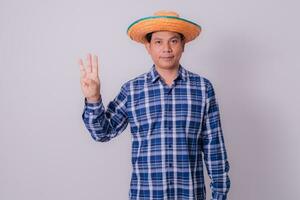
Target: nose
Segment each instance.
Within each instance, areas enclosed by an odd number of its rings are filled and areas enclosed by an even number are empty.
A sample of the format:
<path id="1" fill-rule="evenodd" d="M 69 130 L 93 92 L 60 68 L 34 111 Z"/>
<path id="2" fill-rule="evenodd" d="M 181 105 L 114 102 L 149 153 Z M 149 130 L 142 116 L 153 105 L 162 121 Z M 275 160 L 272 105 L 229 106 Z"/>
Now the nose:
<path id="1" fill-rule="evenodd" d="M 171 52 L 172 50 L 170 45 L 169 42 L 166 42 L 163 46 L 163 52 Z"/>

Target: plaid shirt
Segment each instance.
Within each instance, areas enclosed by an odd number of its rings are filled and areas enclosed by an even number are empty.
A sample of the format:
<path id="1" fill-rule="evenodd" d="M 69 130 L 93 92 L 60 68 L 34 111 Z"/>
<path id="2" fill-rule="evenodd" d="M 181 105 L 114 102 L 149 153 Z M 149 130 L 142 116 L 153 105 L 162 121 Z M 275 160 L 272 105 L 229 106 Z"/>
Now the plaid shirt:
<path id="1" fill-rule="evenodd" d="M 206 192 L 203 171 L 203 159 L 207 168 L 208 174 L 211 179 L 212 199 L 225 199 L 230 186 L 230 180 L 228 176 L 229 166 L 222 133 L 219 109 L 212 84 L 209 80 L 187 70 L 180 65 L 177 76 L 172 86 L 168 86 L 161 78 L 153 65 L 150 71 L 139 76 L 123 84 L 119 93 L 106 109 L 101 100 L 97 103 L 88 103 L 86 99 L 82 118 L 93 139 L 102 142 L 106 142 L 120 134 L 130 124 L 132 140 L 132 171 L 129 194 L 129 200 L 140 200 L 205 200 Z"/>

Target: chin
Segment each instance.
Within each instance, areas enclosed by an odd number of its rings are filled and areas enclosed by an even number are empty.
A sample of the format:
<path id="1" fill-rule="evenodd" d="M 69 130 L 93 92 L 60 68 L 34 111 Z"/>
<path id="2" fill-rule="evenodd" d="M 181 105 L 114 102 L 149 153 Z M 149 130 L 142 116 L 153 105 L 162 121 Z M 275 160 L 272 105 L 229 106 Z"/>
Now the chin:
<path id="1" fill-rule="evenodd" d="M 160 68 L 165 69 L 172 69 L 178 66 L 178 64 L 171 63 L 167 63 L 163 62 L 164 63 L 159 63 L 156 65 Z"/>

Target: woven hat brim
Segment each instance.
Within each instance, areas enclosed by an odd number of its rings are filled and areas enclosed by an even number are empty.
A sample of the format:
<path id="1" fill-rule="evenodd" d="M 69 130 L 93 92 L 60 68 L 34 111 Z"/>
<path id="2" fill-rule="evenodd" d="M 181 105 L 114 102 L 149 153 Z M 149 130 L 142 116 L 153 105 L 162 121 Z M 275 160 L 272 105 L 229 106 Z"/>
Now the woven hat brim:
<path id="1" fill-rule="evenodd" d="M 145 36 L 149 33 L 159 31 L 170 31 L 180 33 L 184 35 L 186 43 L 191 41 L 195 39 L 200 33 L 201 32 L 201 28 L 199 25 L 185 19 L 171 16 L 157 16 L 159 17 L 153 16 L 155 17 L 150 17 L 141 19 L 136 21 L 130 25 L 127 31 L 127 33 L 131 39 L 138 42 L 143 43 L 143 44 L 147 42 Z"/>

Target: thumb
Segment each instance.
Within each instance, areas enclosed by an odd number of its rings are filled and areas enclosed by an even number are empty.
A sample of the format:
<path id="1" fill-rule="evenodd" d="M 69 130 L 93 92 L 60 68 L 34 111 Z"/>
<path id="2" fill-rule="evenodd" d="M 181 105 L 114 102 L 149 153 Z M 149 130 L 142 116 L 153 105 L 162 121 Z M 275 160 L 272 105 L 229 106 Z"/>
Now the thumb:
<path id="1" fill-rule="evenodd" d="M 88 79 L 89 86 L 90 85 L 92 84 L 92 79 Z"/>
<path id="2" fill-rule="evenodd" d="M 85 86 L 90 84 L 89 79 L 85 78 L 82 78 L 81 80 L 83 85 L 85 85 Z"/>

